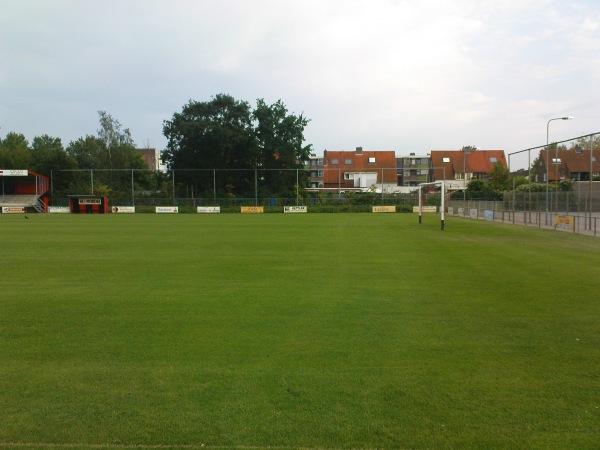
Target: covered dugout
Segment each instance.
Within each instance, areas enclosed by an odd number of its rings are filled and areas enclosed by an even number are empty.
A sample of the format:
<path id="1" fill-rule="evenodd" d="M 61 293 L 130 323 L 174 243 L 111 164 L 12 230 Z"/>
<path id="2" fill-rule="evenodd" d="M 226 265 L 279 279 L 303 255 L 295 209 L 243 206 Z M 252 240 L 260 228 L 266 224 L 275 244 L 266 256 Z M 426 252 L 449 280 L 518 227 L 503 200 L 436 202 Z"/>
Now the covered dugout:
<path id="1" fill-rule="evenodd" d="M 108 214 L 108 204 L 109 202 L 107 197 L 87 196 L 78 195 L 80 196 L 69 196 L 69 208 L 71 213 L 78 214 Z"/>

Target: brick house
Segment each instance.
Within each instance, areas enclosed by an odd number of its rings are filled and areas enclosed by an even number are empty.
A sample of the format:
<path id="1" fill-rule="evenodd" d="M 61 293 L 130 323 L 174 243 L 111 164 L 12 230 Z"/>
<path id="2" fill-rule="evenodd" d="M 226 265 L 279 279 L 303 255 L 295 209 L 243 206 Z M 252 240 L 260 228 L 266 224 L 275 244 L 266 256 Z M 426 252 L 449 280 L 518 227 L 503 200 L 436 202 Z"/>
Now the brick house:
<path id="1" fill-rule="evenodd" d="M 311 187 L 323 190 L 359 191 L 366 191 L 374 187 L 377 191 L 394 192 L 397 186 L 397 169 L 395 151 L 364 151 L 361 147 L 357 147 L 355 151 L 324 151 L 323 158 L 311 157 L 309 164 L 309 169 L 311 173 Z"/>
<path id="2" fill-rule="evenodd" d="M 431 151 L 431 162 L 435 181 L 447 181 L 454 189 L 464 189 L 469 181 L 473 179 L 481 179 L 486 180 L 493 166 L 498 162 L 502 164 L 504 168 L 507 168 L 506 158 L 503 150 L 437 150 Z"/>
<path id="3" fill-rule="evenodd" d="M 596 150 L 594 154 L 590 149 L 585 150 L 580 148 L 564 149 L 559 148 L 558 151 L 550 149 L 548 155 L 546 149 L 541 150 L 539 156 L 539 162 L 534 174 L 534 182 L 546 182 L 546 173 L 548 173 L 548 181 L 564 180 L 581 181 L 589 181 L 590 171 L 592 172 L 592 178 L 600 175 L 600 162 L 596 156 L 600 151 Z M 546 161 L 548 161 L 548 170 L 546 170 Z"/>

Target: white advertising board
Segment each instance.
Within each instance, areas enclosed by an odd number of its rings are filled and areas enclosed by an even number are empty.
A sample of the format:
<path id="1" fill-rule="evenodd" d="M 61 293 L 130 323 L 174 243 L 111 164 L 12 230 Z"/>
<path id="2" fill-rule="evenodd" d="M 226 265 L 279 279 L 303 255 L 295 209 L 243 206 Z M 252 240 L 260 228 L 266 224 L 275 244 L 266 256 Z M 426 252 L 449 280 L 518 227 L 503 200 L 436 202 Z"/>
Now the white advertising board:
<path id="1" fill-rule="evenodd" d="M 422 213 L 436 213 L 437 211 L 437 207 L 435 206 L 422 206 Z M 417 206 L 413 206 L 413 213 L 418 213 L 419 211 L 419 207 Z"/>
<path id="2" fill-rule="evenodd" d="M 2 207 L 2 213 L 5 214 L 24 214 L 25 212 L 25 207 L 18 207 L 14 206 L 16 207 Z"/>
<path id="3" fill-rule="evenodd" d="M 284 206 L 284 213 L 307 213 L 307 206 Z"/>
<path id="4" fill-rule="evenodd" d="M 28 171 L 26 170 L 12 170 L 0 169 L 0 176 L 28 176 Z"/>
<path id="5" fill-rule="evenodd" d="M 130 213 L 135 213 L 135 207 L 127 206 L 113 206 L 111 210 L 113 214 L 114 213 L 127 213 L 132 214 Z"/>
<path id="6" fill-rule="evenodd" d="M 201 213 L 216 214 L 220 213 L 220 206 L 206 207 L 202 207 L 198 206 L 197 209 L 197 213 Z"/>
<path id="7" fill-rule="evenodd" d="M 178 213 L 178 207 L 156 207 L 155 212 L 158 213 Z"/>
<path id="8" fill-rule="evenodd" d="M 55 213 L 68 214 L 71 212 L 70 211 L 69 207 L 59 206 L 49 206 L 48 208 L 48 212 L 51 213 Z"/>

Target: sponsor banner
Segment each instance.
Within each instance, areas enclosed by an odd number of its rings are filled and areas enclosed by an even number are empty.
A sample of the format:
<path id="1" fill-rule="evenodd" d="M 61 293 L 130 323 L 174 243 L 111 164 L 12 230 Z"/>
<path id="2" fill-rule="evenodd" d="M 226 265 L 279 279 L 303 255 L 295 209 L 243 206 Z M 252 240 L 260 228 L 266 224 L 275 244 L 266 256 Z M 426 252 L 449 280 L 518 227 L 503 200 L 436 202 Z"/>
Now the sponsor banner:
<path id="1" fill-rule="evenodd" d="M 242 206 L 240 211 L 244 214 L 264 213 L 264 207 L 262 206 Z"/>
<path id="2" fill-rule="evenodd" d="M 2 213 L 5 214 L 24 214 L 25 212 L 25 207 L 2 207 Z"/>
<path id="3" fill-rule="evenodd" d="M 567 231 L 574 231 L 575 219 L 573 216 L 554 216 L 554 227 L 556 230 Z"/>
<path id="4" fill-rule="evenodd" d="M 494 211 L 492 210 L 484 210 L 484 214 L 485 220 L 489 220 L 493 221 L 494 219 Z"/>
<path id="5" fill-rule="evenodd" d="M 284 206 L 284 213 L 307 213 L 307 206 Z"/>
<path id="6" fill-rule="evenodd" d="M 470 209 L 469 212 L 470 219 L 471 218 L 477 219 L 478 217 L 478 210 L 476 209 Z"/>
<path id="7" fill-rule="evenodd" d="M 396 207 L 394 206 L 373 206 L 372 208 L 372 212 L 375 213 L 395 213 L 396 211 Z"/>
<path id="8" fill-rule="evenodd" d="M 437 206 L 422 206 L 422 213 L 436 213 L 437 211 Z M 413 206 L 413 213 L 418 213 L 419 211 L 419 207 L 417 206 Z"/>
<path id="9" fill-rule="evenodd" d="M 201 206 L 197 207 L 197 213 L 203 213 L 216 214 L 220 213 L 220 206 L 204 207 L 199 207 Z"/>
<path id="10" fill-rule="evenodd" d="M 79 198 L 78 200 L 78 204 L 81 205 L 101 205 L 102 203 L 102 199 L 98 198 Z"/>
<path id="11" fill-rule="evenodd" d="M 448 207 L 448 215 L 454 215 L 454 208 L 452 207 Z"/>
<path id="12" fill-rule="evenodd" d="M 57 213 L 68 214 L 71 212 L 70 211 L 69 207 L 59 206 L 49 206 L 48 208 L 48 212 L 51 213 Z"/>
<path id="13" fill-rule="evenodd" d="M 8 170 L 0 169 L 0 176 L 28 176 L 28 171 L 26 170 Z"/>
<path id="14" fill-rule="evenodd" d="M 460 216 L 464 217 L 464 210 L 465 212 L 464 208 L 460 207 L 457 210 L 457 215 Z"/>
<path id="15" fill-rule="evenodd" d="M 178 207 L 156 207 L 155 210 L 156 213 L 178 213 Z"/>
<path id="16" fill-rule="evenodd" d="M 111 210 L 112 210 L 112 213 L 135 213 L 135 207 L 127 206 L 113 206 Z"/>

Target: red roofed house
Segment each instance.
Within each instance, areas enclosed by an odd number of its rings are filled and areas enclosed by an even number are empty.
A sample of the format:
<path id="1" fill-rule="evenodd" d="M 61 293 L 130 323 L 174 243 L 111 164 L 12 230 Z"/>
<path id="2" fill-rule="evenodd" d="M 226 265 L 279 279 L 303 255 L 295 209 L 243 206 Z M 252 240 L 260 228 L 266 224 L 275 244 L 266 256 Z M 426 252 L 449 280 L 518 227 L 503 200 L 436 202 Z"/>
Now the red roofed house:
<path id="1" fill-rule="evenodd" d="M 431 162 L 435 181 L 447 181 L 451 188 L 458 189 L 464 189 L 470 180 L 475 179 L 487 179 L 488 175 L 494 165 L 499 162 L 507 169 L 507 164 L 504 152 L 503 150 L 488 150 L 470 149 L 466 148 L 465 150 L 437 150 L 431 151 Z"/>
<path id="2" fill-rule="evenodd" d="M 539 156 L 539 164 L 535 174 L 534 182 L 546 182 L 546 162 L 548 157 L 548 181 L 564 180 L 583 181 L 589 181 L 591 172 L 593 177 L 600 175 L 600 162 L 589 149 L 585 150 L 577 147 L 573 149 L 558 149 L 558 151 L 551 149 L 547 155 L 545 149 L 541 150 Z M 600 153 L 596 150 L 596 154 Z"/>
<path id="3" fill-rule="evenodd" d="M 357 147 L 355 151 L 324 151 L 322 187 L 326 190 L 344 190 L 365 191 L 373 188 L 385 192 L 394 192 L 397 188 L 397 169 L 395 151 L 363 151 L 362 147 Z"/>

